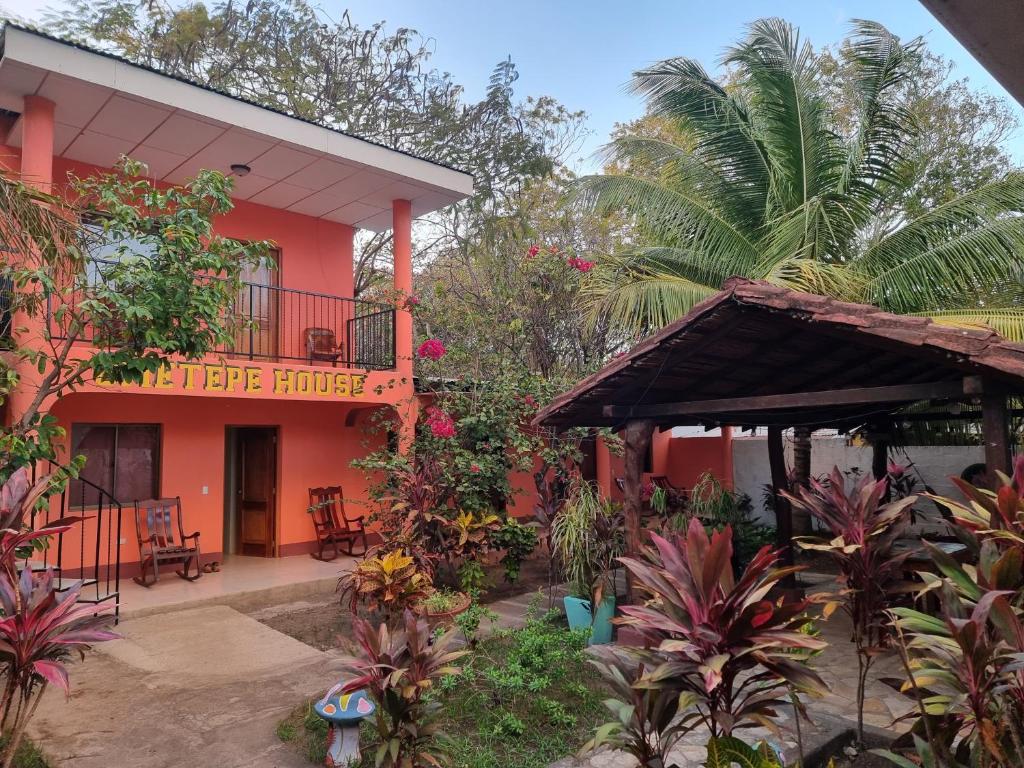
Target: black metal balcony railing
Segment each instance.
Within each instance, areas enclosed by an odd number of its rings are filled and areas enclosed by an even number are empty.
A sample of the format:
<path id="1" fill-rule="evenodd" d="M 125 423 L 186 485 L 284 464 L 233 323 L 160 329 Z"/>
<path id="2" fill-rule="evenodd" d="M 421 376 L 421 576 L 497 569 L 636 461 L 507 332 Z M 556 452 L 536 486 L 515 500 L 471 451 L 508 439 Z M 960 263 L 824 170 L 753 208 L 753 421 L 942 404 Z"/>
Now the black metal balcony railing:
<path id="1" fill-rule="evenodd" d="M 309 291 L 243 282 L 234 305 L 230 310 L 233 316 L 235 331 L 233 341 L 215 351 L 233 357 L 264 361 L 290 360 L 375 370 L 386 370 L 395 368 L 395 308 L 385 304 Z M 82 278 L 84 292 L 101 281 L 110 281 L 106 267 L 115 265 L 112 261 L 91 259 Z M 67 327 L 57 321 L 51 304 L 48 308 L 49 328 L 54 338 L 67 338 Z M 80 339 L 85 342 L 93 341 L 92 329 L 86 329 Z"/>

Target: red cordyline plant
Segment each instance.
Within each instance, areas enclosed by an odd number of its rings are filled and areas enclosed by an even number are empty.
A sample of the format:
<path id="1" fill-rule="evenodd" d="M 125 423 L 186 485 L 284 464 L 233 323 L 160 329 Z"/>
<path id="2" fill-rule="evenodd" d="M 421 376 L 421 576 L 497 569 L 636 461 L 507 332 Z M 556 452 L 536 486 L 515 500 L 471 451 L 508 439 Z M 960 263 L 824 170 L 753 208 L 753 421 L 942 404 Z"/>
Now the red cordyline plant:
<path id="1" fill-rule="evenodd" d="M 32 483 L 27 470 L 21 467 L 0 488 L 0 603 L 3 615 L 0 619 L 0 659 L 5 679 L 0 709 L 0 730 L 9 736 L 0 755 L 0 766 L 11 766 L 29 720 L 33 715 L 43 690 L 51 683 L 68 693 L 69 681 L 64 663 L 75 649 L 82 653 L 90 644 L 118 637 L 104 628 L 109 618 L 97 615 L 94 606 L 77 606 L 78 587 L 59 594 L 54 587 L 52 571 L 34 573 L 26 566 L 18 576 L 18 554 L 40 541 L 68 530 L 79 518 L 63 518 L 35 530 L 27 530 L 25 521 L 40 500 L 45 498 L 53 487 L 54 477 L 47 475 Z"/>
<path id="2" fill-rule="evenodd" d="M 645 670 L 632 685 L 637 689 L 670 690 L 681 696 L 681 710 L 697 712 L 696 721 L 707 728 L 712 739 L 731 736 L 735 729 L 756 726 L 775 728 L 778 707 L 787 705 L 790 687 L 812 695 L 827 689 L 820 677 L 802 662 L 795 649 L 807 652 L 824 649 L 825 642 L 800 632 L 808 602 L 801 600 L 766 598 L 772 587 L 797 568 L 778 568 L 780 553 L 764 546 L 737 579 L 732 571 L 732 532 L 729 526 L 708 536 L 699 520 L 693 518 L 686 532 L 667 539 L 652 533 L 643 558 L 619 558 L 632 575 L 637 591 L 648 598 L 646 604 L 623 607 L 619 623 L 639 630 L 649 648 L 629 651 Z"/>
<path id="3" fill-rule="evenodd" d="M 925 542 L 937 572 L 929 578 L 921 592 L 936 591 L 942 609 L 939 617 L 908 608 L 895 608 L 891 611 L 908 675 L 903 689 L 917 700 L 919 710 L 912 729 L 921 759 L 936 766 L 976 765 L 985 768 L 1024 764 L 1024 627 L 1020 613 L 1024 598 L 1024 457 L 1019 457 L 1012 480 L 1006 477 L 997 492 L 975 487 L 958 478 L 952 478 L 964 494 L 965 503 L 931 495 L 932 499 L 951 511 L 961 539 L 968 543 L 977 560 L 975 567 L 965 567 L 949 554 Z M 890 754 L 895 763 L 906 765 L 906 760 Z"/>
<path id="4" fill-rule="evenodd" d="M 362 655 L 349 664 L 354 677 L 341 689 L 345 694 L 364 688 L 376 704 L 375 727 L 379 741 L 374 764 L 390 768 L 421 768 L 441 765 L 443 754 L 441 743 L 443 735 L 433 723 L 440 704 L 427 698 L 427 694 L 439 678 L 460 673 L 452 664 L 468 652 L 450 650 L 455 636 L 454 630 L 433 639 L 426 621 L 406 610 L 402 629 L 392 630 L 385 624 L 376 627 L 361 619 L 354 619 L 355 634 Z"/>
<path id="5" fill-rule="evenodd" d="M 886 610 L 891 606 L 893 592 L 903 585 L 903 564 L 908 553 L 897 553 L 893 547 L 909 521 L 909 511 L 918 497 L 909 496 L 887 504 L 883 503 L 887 487 L 886 479 L 876 481 L 869 476 L 860 477 L 848 493 L 842 471 L 836 466 L 825 483 L 811 478 L 809 488 L 797 487 L 796 494 L 784 494 L 793 505 L 824 525 L 829 537 L 804 537 L 796 541 L 802 548 L 826 553 L 839 568 L 840 592 L 826 603 L 825 612 L 826 618 L 839 605 L 850 616 L 858 659 L 857 699 L 858 713 L 858 742 L 863 745 L 863 713 L 866 682 L 873 660 L 888 641 Z"/>

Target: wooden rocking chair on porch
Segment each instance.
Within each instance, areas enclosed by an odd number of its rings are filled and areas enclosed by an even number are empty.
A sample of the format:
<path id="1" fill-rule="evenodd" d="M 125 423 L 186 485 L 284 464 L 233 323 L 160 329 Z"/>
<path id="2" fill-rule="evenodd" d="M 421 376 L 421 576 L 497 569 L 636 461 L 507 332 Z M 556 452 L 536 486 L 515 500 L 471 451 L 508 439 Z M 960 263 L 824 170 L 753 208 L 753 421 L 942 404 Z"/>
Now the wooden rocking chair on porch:
<path id="1" fill-rule="evenodd" d="M 364 516 L 349 518 L 345 512 L 342 489 L 340 486 L 309 488 L 309 506 L 308 510 L 312 517 L 317 541 L 318 553 L 310 553 L 315 560 L 327 561 L 336 559 L 340 552 L 339 545 L 343 546 L 347 555 L 365 554 L 367 550 L 367 537 L 364 525 Z M 329 545 L 334 553 L 329 557 L 325 557 L 325 551 Z M 356 554 L 355 547 L 357 543 L 361 544 L 362 551 Z"/>
<path id="2" fill-rule="evenodd" d="M 175 571 L 178 576 L 188 581 L 196 581 L 202 574 L 200 564 L 199 532 L 184 535 L 180 497 L 135 501 L 135 519 L 140 555 L 141 575 L 133 578 L 135 582 L 148 588 L 158 581 L 160 564 L 180 563 L 182 568 Z M 194 575 L 189 575 L 190 563 L 194 570 Z"/>

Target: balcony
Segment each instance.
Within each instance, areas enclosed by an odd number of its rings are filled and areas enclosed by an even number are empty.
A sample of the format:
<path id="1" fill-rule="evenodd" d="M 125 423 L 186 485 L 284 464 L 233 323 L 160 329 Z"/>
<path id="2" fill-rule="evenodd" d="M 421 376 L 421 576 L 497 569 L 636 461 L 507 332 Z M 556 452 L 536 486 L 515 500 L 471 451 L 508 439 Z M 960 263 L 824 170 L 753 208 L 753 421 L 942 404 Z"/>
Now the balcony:
<path id="1" fill-rule="evenodd" d="M 390 305 L 322 293 L 248 282 L 243 282 L 231 311 L 234 317 L 235 339 L 215 351 L 230 359 L 269 362 L 293 361 L 313 365 L 350 368 L 372 371 L 395 369 L 395 309 Z M 104 270 L 115 262 L 92 258 L 83 277 L 87 287 L 107 279 Z M 47 307 L 48 328 L 54 339 L 66 339 L 67 329 L 52 306 Z M 93 340 L 92 329 L 86 329 L 79 340 L 90 344 Z"/>

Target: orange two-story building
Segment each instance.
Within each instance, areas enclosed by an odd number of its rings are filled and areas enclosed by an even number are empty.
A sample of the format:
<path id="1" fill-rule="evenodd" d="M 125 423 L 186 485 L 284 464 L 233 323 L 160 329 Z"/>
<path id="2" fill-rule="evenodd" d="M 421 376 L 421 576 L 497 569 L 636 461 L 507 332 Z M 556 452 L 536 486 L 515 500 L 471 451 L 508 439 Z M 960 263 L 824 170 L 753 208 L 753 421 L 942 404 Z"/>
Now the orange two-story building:
<path id="1" fill-rule="evenodd" d="M 413 219 L 472 194 L 472 178 L 464 173 L 222 94 L 10 23 L 4 28 L 0 66 L 0 164 L 35 185 L 59 192 L 70 171 L 82 177 L 112 167 L 122 154 L 147 163 L 150 176 L 159 183 L 180 184 L 203 168 L 235 175 L 235 208 L 218 227 L 221 235 L 244 240 L 267 239 L 276 243 L 276 269 L 249 273 L 237 304 L 247 322 L 233 345 L 203 361 L 182 361 L 138 386 L 110 386 L 97 382 L 56 402 L 51 411 L 68 431 L 67 455 L 86 455 L 85 479 L 123 504 L 126 513 L 119 538 L 122 575 L 130 575 L 139 558 L 129 508 L 134 499 L 181 496 L 188 528 L 200 531 L 205 561 L 231 554 L 281 556 L 310 552 L 315 534 L 307 511 L 309 487 L 341 484 L 348 498 L 366 497 L 365 479 L 349 463 L 368 451 L 363 425 L 370 411 L 412 402 L 412 320 L 407 310 L 353 298 L 353 238 L 358 229 L 393 232 L 395 292 L 412 291 L 411 228 Z M 32 373 L 25 371 L 26 384 L 8 403 L 6 418 L 15 419 L 32 394 Z"/>

